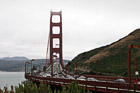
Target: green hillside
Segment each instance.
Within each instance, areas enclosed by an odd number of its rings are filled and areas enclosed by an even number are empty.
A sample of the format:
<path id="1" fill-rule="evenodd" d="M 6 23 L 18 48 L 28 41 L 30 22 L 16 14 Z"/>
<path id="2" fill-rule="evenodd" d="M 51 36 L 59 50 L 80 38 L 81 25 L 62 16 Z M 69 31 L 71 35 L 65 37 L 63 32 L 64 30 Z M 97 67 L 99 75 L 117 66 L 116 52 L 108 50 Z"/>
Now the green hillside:
<path id="1" fill-rule="evenodd" d="M 140 47 L 140 29 L 138 29 L 134 31 L 127 36 L 109 45 L 94 49 L 87 52 L 82 53 L 75 57 L 72 61 L 72 63 L 75 62 L 78 64 L 78 72 L 81 74 L 95 74 L 96 70 L 96 64 L 94 63 L 92 63 L 96 60 L 98 63 L 98 70 L 100 75 L 120 76 L 127 76 L 128 70 L 128 45 L 131 44 L 138 45 Z M 140 72 L 140 48 L 135 49 L 134 48 L 132 49 L 131 50 L 131 70 L 132 76 L 136 76 L 134 75 L 136 68 L 136 63 L 132 59 L 135 58 L 138 60 L 138 67 Z M 68 64 L 71 66 L 71 70 L 74 71 L 75 67 L 74 68 L 74 64 Z"/>

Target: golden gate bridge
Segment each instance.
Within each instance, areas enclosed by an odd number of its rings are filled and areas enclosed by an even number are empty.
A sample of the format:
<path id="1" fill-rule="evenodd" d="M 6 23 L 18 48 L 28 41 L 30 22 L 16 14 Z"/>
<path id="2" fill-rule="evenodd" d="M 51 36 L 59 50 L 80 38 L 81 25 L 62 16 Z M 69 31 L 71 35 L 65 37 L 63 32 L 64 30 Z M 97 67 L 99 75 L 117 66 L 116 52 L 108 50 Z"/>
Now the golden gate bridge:
<path id="1" fill-rule="evenodd" d="M 34 61 L 35 60 L 31 60 L 31 62 L 27 62 L 25 64 L 25 77 L 26 79 L 34 82 L 37 83 L 43 82 L 44 83 L 49 84 L 56 87 L 65 86 L 67 87 L 69 84 L 70 83 L 76 80 L 78 81 L 79 85 L 80 86 L 85 87 L 86 90 L 97 91 L 102 92 L 117 93 L 140 92 L 140 86 L 138 83 L 134 83 L 133 80 L 135 80 L 135 78 L 131 78 L 131 64 L 130 60 L 131 60 L 130 54 L 130 50 L 133 48 L 137 48 L 139 46 L 133 45 L 128 45 L 128 77 L 122 77 L 104 76 L 99 76 L 97 72 L 97 75 L 86 75 L 72 74 L 68 73 L 68 72 L 65 68 L 63 62 L 63 48 L 62 43 L 63 45 L 62 31 L 62 12 L 52 12 L 51 10 L 50 19 L 50 28 L 48 41 L 46 57 L 46 63 L 42 71 L 38 71 L 36 66 L 34 65 L 33 65 L 32 61 Z M 56 15 L 59 19 L 59 22 L 54 22 L 53 19 Z M 48 56 L 48 52 L 50 52 L 50 61 L 48 64 L 47 60 Z M 56 27 L 58 29 L 56 33 L 55 29 Z M 28 65 L 30 65 L 30 70 L 28 69 Z M 137 82 L 138 80 L 139 82 L 140 78 L 137 78 Z"/>

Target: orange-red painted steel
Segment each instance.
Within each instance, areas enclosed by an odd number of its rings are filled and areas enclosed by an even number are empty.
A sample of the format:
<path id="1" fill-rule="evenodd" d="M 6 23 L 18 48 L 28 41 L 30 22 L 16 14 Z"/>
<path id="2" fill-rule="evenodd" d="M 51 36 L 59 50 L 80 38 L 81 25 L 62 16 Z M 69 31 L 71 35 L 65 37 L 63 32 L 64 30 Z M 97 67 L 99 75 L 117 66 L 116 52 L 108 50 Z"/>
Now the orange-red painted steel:
<path id="1" fill-rule="evenodd" d="M 137 45 L 129 44 L 128 47 L 128 75 L 129 83 L 131 83 L 131 48 L 138 48 L 138 46 Z"/>
<path id="2" fill-rule="evenodd" d="M 98 91 L 107 92 L 114 93 L 118 93 L 119 90 L 119 93 L 123 93 L 127 92 L 126 93 L 138 91 L 137 92 L 139 91 L 140 93 L 140 85 L 132 84 L 131 85 L 128 83 L 123 83 L 104 81 L 91 81 L 77 80 L 81 87 L 84 87 L 89 90 Z M 71 79 L 57 78 L 46 77 L 34 76 L 29 75 L 31 74 L 26 74 L 25 72 L 25 78 L 32 81 L 37 82 L 41 82 L 41 81 L 47 84 L 49 84 L 61 86 L 68 86 L 68 84 L 72 82 L 73 81 L 75 81 Z"/>
<path id="3" fill-rule="evenodd" d="M 51 71 L 51 76 L 53 76 L 53 65 L 54 61 L 53 63 L 54 56 L 54 52 L 55 53 L 59 54 L 58 58 L 60 63 L 63 68 L 64 66 L 62 60 L 63 62 L 62 58 L 63 60 L 62 49 L 62 12 L 61 11 L 59 12 L 51 12 L 50 21 L 50 57 Z M 55 24 L 52 20 L 53 16 L 57 16 L 56 15 L 60 17 L 60 22 L 57 23 L 56 21 Z M 54 45 L 53 39 L 58 39 L 59 41 L 59 45 L 58 43 L 59 47 L 57 48 L 53 47 Z M 59 27 L 60 29 L 60 33 L 56 34 L 53 33 L 53 27 Z"/>

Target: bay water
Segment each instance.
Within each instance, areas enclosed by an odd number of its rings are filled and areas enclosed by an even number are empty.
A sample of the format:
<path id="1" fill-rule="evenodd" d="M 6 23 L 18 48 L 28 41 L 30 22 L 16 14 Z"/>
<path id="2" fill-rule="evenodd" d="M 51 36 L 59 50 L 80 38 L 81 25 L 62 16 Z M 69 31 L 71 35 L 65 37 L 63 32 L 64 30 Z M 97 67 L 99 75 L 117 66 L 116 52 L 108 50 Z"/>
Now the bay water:
<path id="1" fill-rule="evenodd" d="M 0 88 L 3 89 L 5 85 L 6 87 L 7 85 L 8 89 L 11 89 L 11 85 L 16 86 L 18 86 L 19 83 L 21 83 L 26 80 L 24 77 L 24 72 L 0 72 Z"/>

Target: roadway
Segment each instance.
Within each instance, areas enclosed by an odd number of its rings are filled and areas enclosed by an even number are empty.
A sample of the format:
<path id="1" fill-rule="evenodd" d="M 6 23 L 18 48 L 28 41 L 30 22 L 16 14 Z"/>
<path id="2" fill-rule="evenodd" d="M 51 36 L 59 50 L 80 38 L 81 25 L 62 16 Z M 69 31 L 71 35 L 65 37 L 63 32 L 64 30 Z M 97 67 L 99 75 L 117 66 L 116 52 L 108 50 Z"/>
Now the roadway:
<path id="1" fill-rule="evenodd" d="M 126 78 L 110 77 L 100 76 L 96 77 L 98 76 L 88 75 L 83 76 L 77 75 L 70 75 L 65 73 L 66 71 L 61 67 L 62 66 L 58 64 L 60 63 L 54 63 L 53 68 L 54 68 L 53 72 L 54 76 L 52 78 L 51 75 L 51 70 L 50 65 L 46 70 L 46 71 L 38 73 L 37 74 L 37 70 L 33 70 L 32 75 L 29 73 L 25 73 L 25 78 L 32 81 L 37 82 L 42 82 L 53 85 L 61 86 L 65 85 L 63 86 L 68 86 L 70 82 L 77 80 L 79 84 L 79 86 L 82 86 L 89 90 L 98 91 L 114 93 L 116 92 L 117 93 L 122 93 L 127 92 L 125 93 L 132 92 L 140 92 L 140 85 L 136 84 L 131 84 L 127 83 Z"/>

